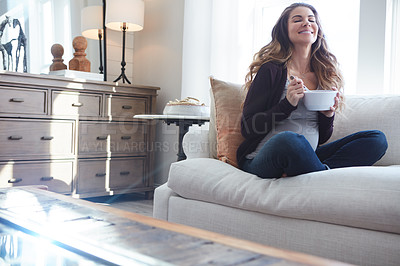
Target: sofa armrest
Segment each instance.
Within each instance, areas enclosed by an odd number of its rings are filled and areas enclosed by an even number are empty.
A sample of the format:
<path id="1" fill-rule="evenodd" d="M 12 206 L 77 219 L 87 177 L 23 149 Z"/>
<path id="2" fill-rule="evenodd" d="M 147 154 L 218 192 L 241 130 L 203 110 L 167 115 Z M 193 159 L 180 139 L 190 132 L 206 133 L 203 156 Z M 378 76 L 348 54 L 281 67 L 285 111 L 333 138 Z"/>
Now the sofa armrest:
<path id="1" fill-rule="evenodd" d="M 154 197 L 153 216 L 155 218 L 164 220 L 168 220 L 168 209 L 169 199 L 171 196 L 178 195 L 170 189 L 167 185 L 166 183 L 155 189 Z"/>

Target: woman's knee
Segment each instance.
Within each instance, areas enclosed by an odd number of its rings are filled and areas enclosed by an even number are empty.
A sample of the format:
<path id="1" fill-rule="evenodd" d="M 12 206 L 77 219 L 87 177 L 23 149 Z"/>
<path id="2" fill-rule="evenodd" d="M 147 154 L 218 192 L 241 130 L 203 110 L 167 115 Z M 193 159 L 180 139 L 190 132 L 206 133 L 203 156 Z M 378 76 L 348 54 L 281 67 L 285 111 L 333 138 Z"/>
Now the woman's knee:
<path id="1" fill-rule="evenodd" d="M 384 154 L 386 151 L 388 147 L 388 144 L 387 139 L 385 135 L 382 131 L 378 130 L 371 130 L 370 132 L 369 130 L 370 145 L 373 145 L 373 148 L 379 151 Z"/>
<path id="2" fill-rule="evenodd" d="M 307 141 L 303 135 L 289 131 L 285 131 L 279 133 L 273 137 L 273 141 L 276 147 L 279 147 L 281 151 L 282 150 L 288 151 L 294 149 L 296 150 L 302 147 Z"/>

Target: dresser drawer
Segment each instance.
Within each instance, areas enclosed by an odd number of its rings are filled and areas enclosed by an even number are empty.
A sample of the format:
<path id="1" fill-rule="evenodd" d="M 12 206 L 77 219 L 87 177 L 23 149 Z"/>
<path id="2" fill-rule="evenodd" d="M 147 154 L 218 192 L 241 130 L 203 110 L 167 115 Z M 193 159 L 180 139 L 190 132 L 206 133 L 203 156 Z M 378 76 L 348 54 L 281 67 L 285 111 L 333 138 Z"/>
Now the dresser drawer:
<path id="1" fill-rule="evenodd" d="M 56 91 L 52 91 L 52 110 L 51 114 L 54 115 L 90 116 L 94 116 L 96 117 L 101 116 L 101 103 L 102 95 L 100 94 L 78 93 L 74 92 Z"/>
<path id="2" fill-rule="evenodd" d="M 27 162 L 5 163 L 0 163 L 0 187 L 24 186 L 31 185 L 47 185 L 50 191 L 61 193 L 72 193 L 73 167 L 73 161 L 53 162 L 47 161 L 49 162 Z"/>
<path id="3" fill-rule="evenodd" d="M 91 122 L 80 122 L 79 127 L 79 144 L 78 142 L 79 155 L 113 155 L 120 155 L 124 154 L 131 155 L 142 155 L 146 154 L 146 124 L 142 123 L 129 122 Z"/>
<path id="4" fill-rule="evenodd" d="M 11 89 L 5 89 L 1 88 L 0 91 L 1 96 L 0 99 L 0 113 L 5 113 L 28 114 L 39 114 L 41 115 L 46 114 L 46 101 L 47 91 L 41 90 L 27 90 L 15 88 Z"/>
<path id="5" fill-rule="evenodd" d="M 129 189 L 145 187 L 146 186 L 145 177 L 145 160 L 142 158 L 132 158 L 130 159 L 112 159 L 110 165 L 110 180 L 109 185 L 111 190 L 124 189 Z"/>
<path id="6" fill-rule="evenodd" d="M 145 98 L 129 97 L 117 96 L 107 95 L 107 109 L 106 114 L 114 119 L 115 118 L 130 118 L 132 119 L 134 115 L 139 114 L 145 114 L 147 110 L 147 99 Z"/>
<path id="7" fill-rule="evenodd" d="M 93 193 L 106 192 L 106 178 L 108 178 L 109 172 L 108 174 L 109 168 L 109 161 L 104 159 L 100 160 L 80 160 L 78 163 L 78 175 L 76 187 L 76 193 L 80 194 L 85 193 Z"/>
<path id="8" fill-rule="evenodd" d="M 9 158 L 31 156 L 48 158 L 58 156 L 73 156 L 74 152 L 73 138 L 74 136 L 74 121 L 62 120 L 48 120 L 26 119 L 0 119 L 0 158 L 5 157 Z"/>
<path id="9" fill-rule="evenodd" d="M 113 190 L 130 189 L 142 188 L 146 186 L 145 175 L 145 158 L 113 158 L 111 159 L 94 159 L 80 160 L 78 163 L 78 173 L 79 171 L 76 187 L 76 194 L 101 193 L 107 193 Z"/>

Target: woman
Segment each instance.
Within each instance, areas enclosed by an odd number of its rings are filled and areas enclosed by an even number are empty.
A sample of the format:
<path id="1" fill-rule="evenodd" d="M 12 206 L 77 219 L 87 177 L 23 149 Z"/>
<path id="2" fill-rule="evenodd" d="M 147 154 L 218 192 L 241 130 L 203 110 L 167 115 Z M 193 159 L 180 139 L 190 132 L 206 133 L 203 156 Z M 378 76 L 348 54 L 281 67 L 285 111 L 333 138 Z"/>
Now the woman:
<path id="1" fill-rule="evenodd" d="M 296 3 L 286 8 L 278 20 L 272 31 L 272 41 L 261 49 L 255 56 L 246 79 L 245 87 L 248 91 L 243 107 L 242 126 L 241 130 L 245 140 L 238 148 L 237 157 L 240 169 L 264 178 L 276 178 L 341 167 L 372 165 L 386 153 L 387 143 L 384 133 L 376 130 L 358 132 L 337 141 L 323 145 L 332 135 L 334 117 L 336 109 L 342 106 L 343 98 L 340 92 L 344 86 L 336 58 L 328 49 L 320 23 L 317 11 L 310 5 L 302 3 Z M 334 104 L 328 111 L 307 111 L 303 104 L 304 86 L 311 90 L 321 89 L 338 91 Z"/>

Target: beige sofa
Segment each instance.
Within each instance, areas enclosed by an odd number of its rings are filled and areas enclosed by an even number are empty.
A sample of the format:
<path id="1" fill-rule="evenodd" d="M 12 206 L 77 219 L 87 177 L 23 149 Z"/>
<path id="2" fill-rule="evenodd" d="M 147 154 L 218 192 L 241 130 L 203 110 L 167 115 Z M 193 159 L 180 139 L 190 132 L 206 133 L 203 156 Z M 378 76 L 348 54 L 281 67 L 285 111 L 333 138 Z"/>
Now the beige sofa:
<path id="1" fill-rule="evenodd" d="M 215 131 L 216 122 L 211 122 L 209 132 L 203 130 L 186 134 L 185 143 L 194 150 L 186 152 L 189 159 L 171 164 L 168 182 L 156 189 L 154 201 L 154 217 L 200 228 L 281 248 L 302 252 L 336 260 L 361 265 L 400 265 L 400 117 L 398 113 L 400 106 L 400 96 L 348 96 L 346 109 L 335 117 L 335 131 L 330 141 L 354 132 L 367 129 L 379 129 L 386 134 L 389 145 L 386 155 L 373 167 L 354 167 L 330 170 L 306 174 L 294 177 L 277 179 L 261 179 L 254 175 L 246 173 L 218 159 L 211 153 L 211 158 L 193 158 L 198 154 L 193 143 L 210 139 L 212 148 L 216 146 Z M 208 155 L 208 151 L 201 150 L 204 155 Z M 203 142 L 199 147 L 205 147 Z"/>

